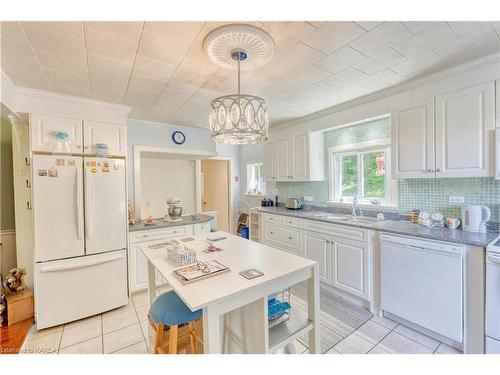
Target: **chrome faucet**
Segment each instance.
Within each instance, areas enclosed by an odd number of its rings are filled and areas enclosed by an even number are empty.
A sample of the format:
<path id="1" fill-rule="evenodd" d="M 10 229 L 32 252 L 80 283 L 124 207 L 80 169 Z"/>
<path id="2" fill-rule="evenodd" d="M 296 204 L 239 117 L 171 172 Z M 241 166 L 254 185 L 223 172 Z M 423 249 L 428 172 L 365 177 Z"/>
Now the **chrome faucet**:
<path id="1" fill-rule="evenodd" d="M 354 220 L 357 216 L 356 213 L 356 209 L 358 202 L 358 196 L 354 196 L 353 198 L 352 211 L 352 217 Z"/>

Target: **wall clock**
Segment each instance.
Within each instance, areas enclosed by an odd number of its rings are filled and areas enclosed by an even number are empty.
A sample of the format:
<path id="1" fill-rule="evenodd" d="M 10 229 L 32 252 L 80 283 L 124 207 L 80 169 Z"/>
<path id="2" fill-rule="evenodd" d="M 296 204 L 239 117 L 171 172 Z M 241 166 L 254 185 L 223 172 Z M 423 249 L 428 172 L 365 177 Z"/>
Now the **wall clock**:
<path id="1" fill-rule="evenodd" d="M 184 143 L 185 141 L 185 136 L 183 132 L 179 131 L 176 131 L 172 133 L 172 139 L 174 143 L 180 145 Z"/>

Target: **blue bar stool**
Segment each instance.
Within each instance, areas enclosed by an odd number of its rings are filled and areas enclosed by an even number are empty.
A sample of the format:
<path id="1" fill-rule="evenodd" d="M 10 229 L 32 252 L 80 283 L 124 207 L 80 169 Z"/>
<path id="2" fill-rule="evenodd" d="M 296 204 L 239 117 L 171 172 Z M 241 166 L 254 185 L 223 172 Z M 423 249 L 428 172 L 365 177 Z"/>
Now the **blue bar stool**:
<path id="1" fill-rule="evenodd" d="M 198 353 L 197 342 L 201 339 L 196 331 L 194 322 L 202 317 L 202 310 L 192 311 L 189 309 L 173 290 L 157 297 L 150 309 L 149 317 L 156 330 L 153 352 L 158 355 L 159 347 L 163 345 L 163 334 L 165 325 L 170 326 L 169 339 L 169 354 L 177 354 L 177 347 L 178 331 L 179 325 L 188 324 L 190 339 L 191 353 Z"/>

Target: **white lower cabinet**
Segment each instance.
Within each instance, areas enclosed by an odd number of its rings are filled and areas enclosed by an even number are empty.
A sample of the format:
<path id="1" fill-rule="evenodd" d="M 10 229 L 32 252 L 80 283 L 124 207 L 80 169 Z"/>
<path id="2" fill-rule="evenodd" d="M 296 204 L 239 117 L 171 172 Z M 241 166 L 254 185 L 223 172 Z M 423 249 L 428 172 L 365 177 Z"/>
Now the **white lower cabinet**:
<path id="1" fill-rule="evenodd" d="M 351 241 L 343 239 L 338 239 L 333 236 L 331 241 L 332 247 L 331 265 L 332 269 L 331 285 L 352 294 L 367 300 L 370 298 L 369 289 L 369 244 L 356 241 Z"/>
<path id="2" fill-rule="evenodd" d="M 140 249 L 141 246 L 145 246 L 153 244 L 175 237 L 185 235 L 194 235 L 194 225 L 186 225 L 170 228 L 145 230 L 130 232 L 129 257 L 129 291 L 133 293 L 147 289 L 148 283 L 148 264 L 146 258 Z M 196 228 L 197 234 L 204 233 L 209 231 L 209 222 L 207 227 L 203 224 L 195 224 Z M 156 282 L 157 286 L 165 285 L 165 279 L 156 271 Z"/>
<path id="3" fill-rule="evenodd" d="M 318 262 L 319 266 L 319 275 L 320 281 L 327 283 L 331 283 L 331 257 L 330 236 L 324 234 L 311 232 L 304 232 L 304 253 L 307 258 Z"/>

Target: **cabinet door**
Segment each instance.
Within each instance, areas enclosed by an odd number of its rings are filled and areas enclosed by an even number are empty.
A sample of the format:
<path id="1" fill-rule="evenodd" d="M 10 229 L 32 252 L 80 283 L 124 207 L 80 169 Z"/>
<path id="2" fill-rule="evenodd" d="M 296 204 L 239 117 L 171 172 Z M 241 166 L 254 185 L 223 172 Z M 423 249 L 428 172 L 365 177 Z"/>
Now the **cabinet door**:
<path id="1" fill-rule="evenodd" d="M 123 125 L 100 122 L 84 121 L 84 128 L 85 135 L 84 144 L 84 152 L 87 154 L 96 154 L 95 144 L 100 143 L 107 144 L 109 149 L 109 154 L 116 156 L 125 156 L 127 152 L 126 137 L 126 127 Z"/>
<path id="2" fill-rule="evenodd" d="M 55 138 L 55 133 L 62 132 L 68 134 L 67 140 L 70 146 L 70 153 L 82 153 L 82 120 L 59 118 L 35 115 L 31 115 L 30 121 L 31 141 L 31 147 L 33 151 L 51 152 L 54 150 Z"/>
<path id="3" fill-rule="evenodd" d="M 267 143 L 263 145 L 263 175 L 265 181 L 273 181 L 276 179 L 275 170 L 275 162 L 274 143 Z"/>
<path id="4" fill-rule="evenodd" d="M 312 232 L 304 232 L 304 253 L 307 258 L 318 262 L 319 266 L 319 276 L 321 282 L 331 283 L 331 253 L 330 236 Z"/>
<path id="5" fill-rule="evenodd" d="M 476 86 L 446 94 L 436 97 L 436 177 L 488 177 L 494 175 L 493 166 L 493 143 L 494 137 L 493 132 L 495 125 L 494 82 Z"/>
<path id="6" fill-rule="evenodd" d="M 369 300 L 370 296 L 369 289 L 369 245 L 361 242 L 345 240 L 344 239 L 332 237 L 332 257 L 331 261 L 332 265 L 331 280 L 333 286 L 360 297 Z"/>
<path id="7" fill-rule="evenodd" d="M 295 181 L 308 181 L 308 165 L 309 161 L 308 142 L 308 135 L 306 134 L 292 136 L 292 166 L 293 170 L 292 175 L 292 179 Z"/>
<path id="8" fill-rule="evenodd" d="M 394 110 L 391 115 L 392 127 L 392 178 L 427 178 L 434 177 L 434 109 L 433 98 Z"/>
<path id="9" fill-rule="evenodd" d="M 291 174 L 291 155 L 290 138 L 285 138 L 276 141 L 276 177 L 278 181 L 290 181 L 292 177 Z"/>
<path id="10" fill-rule="evenodd" d="M 144 254 L 140 249 L 140 246 L 147 246 L 148 242 L 144 243 L 136 243 L 130 245 L 129 268 L 129 288 L 131 293 L 141 291 L 147 289 L 148 285 L 148 263 L 147 259 Z M 165 281 L 161 275 L 155 270 L 155 275 L 156 285 L 160 286 L 165 284 Z M 150 242 L 151 245 L 158 242 Z"/>

